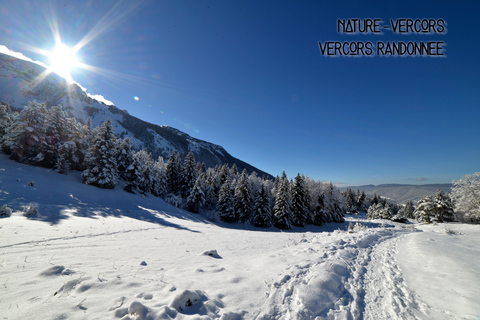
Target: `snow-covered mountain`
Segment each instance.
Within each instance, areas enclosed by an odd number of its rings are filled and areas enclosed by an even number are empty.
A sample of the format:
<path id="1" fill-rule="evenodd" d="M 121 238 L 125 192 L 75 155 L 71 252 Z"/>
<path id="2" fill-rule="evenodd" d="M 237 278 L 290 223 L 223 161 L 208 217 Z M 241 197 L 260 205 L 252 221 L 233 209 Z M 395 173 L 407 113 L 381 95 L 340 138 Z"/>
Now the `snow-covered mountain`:
<path id="1" fill-rule="evenodd" d="M 60 105 L 69 110 L 72 115 L 84 122 L 87 118 L 91 116 L 93 127 L 98 126 L 110 118 L 112 122 L 117 136 L 122 137 L 129 136 L 136 149 L 147 148 L 155 158 L 162 156 L 166 161 L 174 149 L 184 158 L 191 149 L 195 154 L 196 161 L 204 162 L 207 167 L 213 167 L 218 164 L 225 163 L 231 166 L 235 164 L 240 172 L 245 168 L 250 174 L 253 170 L 260 176 L 271 176 L 267 173 L 256 168 L 251 165 L 232 156 L 221 146 L 192 137 L 181 131 L 168 126 L 161 126 L 144 121 L 129 114 L 126 110 L 122 110 L 100 96 L 93 96 L 89 94 L 79 84 L 68 84 L 65 79 L 54 73 L 46 72 L 46 68 L 39 64 L 12 56 L 0 53 L 0 103 L 7 104 L 16 109 L 21 109 L 31 101 L 35 100 L 41 103 L 45 103 L 48 107 Z"/>

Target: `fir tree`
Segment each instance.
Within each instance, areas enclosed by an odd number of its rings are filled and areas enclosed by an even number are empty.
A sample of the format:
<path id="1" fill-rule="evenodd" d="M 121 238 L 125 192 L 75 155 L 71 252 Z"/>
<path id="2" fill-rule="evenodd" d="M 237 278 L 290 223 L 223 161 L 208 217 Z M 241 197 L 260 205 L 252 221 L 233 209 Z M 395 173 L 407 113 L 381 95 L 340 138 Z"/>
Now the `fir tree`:
<path id="1" fill-rule="evenodd" d="M 191 190 L 190 194 L 187 199 L 187 206 L 189 211 L 191 212 L 198 213 L 200 209 L 203 205 L 205 202 L 205 176 L 202 172 L 197 178 L 195 183 Z"/>
<path id="2" fill-rule="evenodd" d="M 234 210 L 233 191 L 231 187 L 230 183 L 227 179 L 222 186 L 219 193 L 219 198 L 217 206 L 217 211 L 220 219 L 225 222 L 231 223 L 236 222 L 235 214 Z"/>
<path id="3" fill-rule="evenodd" d="M 11 151 L 10 158 L 19 162 L 33 164 L 37 164 L 43 161 L 46 155 L 41 152 L 45 145 L 45 126 L 47 110 L 44 104 L 40 104 L 35 101 L 29 103 L 20 113 L 17 120 L 12 125 L 9 129 L 7 135 L 8 146 Z"/>
<path id="4" fill-rule="evenodd" d="M 117 160 L 117 139 L 114 134 L 113 126 L 109 118 L 96 132 L 96 134 L 86 156 L 86 163 L 87 169 L 82 174 L 83 181 L 87 184 L 109 189 L 115 188 L 117 182 L 118 176 L 116 158 Z"/>
<path id="5" fill-rule="evenodd" d="M 455 220 L 454 207 L 451 199 L 449 195 L 444 194 L 442 190 L 439 189 L 434 197 L 435 206 L 435 210 L 436 214 L 434 219 L 440 222 L 445 222 L 443 221 L 451 222 Z"/>
<path id="6" fill-rule="evenodd" d="M 168 160 L 166 167 L 167 187 L 168 194 L 169 193 L 175 194 L 179 192 L 181 173 L 181 169 L 179 163 L 179 156 L 174 150 Z"/>
<path id="7" fill-rule="evenodd" d="M 275 204 L 273 209 L 274 221 L 274 226 L 281 229 L 290 229 L 292 226 L 292 215 L 291 206 L 290 191 L 289 182 L 286 176 L 285 172 L 283 172 L 281 180 L 278 189 L 275 200 Z"/>
<path id="8" fill-rule="evenodd" d="M 185 158 L 183 168 L 181 175 L 180 187 L 182 194 L 183 198 L 188 198 L 189 195 L 196 182 L 197 178 L 197 171 L 195 157 L 192 149 Z"/>
<path id="9" fill-rule="evenodd" d="M 427 223 L 431 223 L 433 218 L 435 215 L 435 204 L 432 196 L 426 196 L 417 202 L 417 206 L 414 213 L 416 218 L 418 222 Z"/>
<path id="10" fill-rule="evenodd" d="M 305 226 L 309 221 L 310 213 L 308 209 L 307 192 L 306 188 L 305 183 L 302 176 L 298 173 L 293 184 L 292 191 L 291 201 L 292 205 L 292 223 L 296 226 Z"/>
<path id="11" fill-rule="evenodd" d="M 324 194 L 319 194 L 317 198 L 317 200 L 314 207 L 312 220 L 313 224 L 318 225 L 323 225 L 327 220 L 325 212 L 325 205 Z"/>
<path id="12" fill-rule="evenodd" d="M 132 145 L 131 140 L 129 137 L 127 137 L 123 139 L 119 145 L 118 155 L 117 162 L 117 166 L 119 177 L 123 180 L 125 180 L 126 176 L 126 171 L 129 166 L 133 163 L 134 153 L 132 149 Z"/>
<path id="13" fill-rule="evenodd" d="M 406 218 L 413 219 L 415 218 L 414 212 L 415 210 L 415 208 L 412 201 L 408 201 L 405 206 L 404 211 L 404 215 Z"/>
<path id="14" fill-rule="evenodd" d="M 56 171 L 61 174 L 68 174 L 68 173 L 70 169 L 70 163 L 68 160 L 68 153 L 69 155 L 68 148 L 69 144 L 66 142 L 61 145 L 58 153 L 57 160 L 55 167 Z"/>
<path id="15" fill-rule="evenodd" d="M 165 165 L 163 158 L 160 155 L 158 159 L 154 164 L 153 167 L 153 178 L 152 193 L 153 195 L 162 197 L 166 195 L 167 193 L 167 183 Z"/>
<path id="16" fill-rule="evenodd" d="M 273 225 L 272 218 L 272 214 L 270 204 L 271 200 L 270 194 L 267 188 L 263 185 L 262 185 L 257 197 L 253 213 L 252 223 L 257 227 L 264 228 L 268 228 Z"/>
<path id="17" fill-rule="evenodd" d="M 244 169 L 240 177 L 240 179 L 236 185 L 234 193 L 234 208 L 235 216 L 236 220 L 244 222 L 250 218 L 253 209 L 252 207 L 251 188 L 248 182 L 246 169 Z"/>

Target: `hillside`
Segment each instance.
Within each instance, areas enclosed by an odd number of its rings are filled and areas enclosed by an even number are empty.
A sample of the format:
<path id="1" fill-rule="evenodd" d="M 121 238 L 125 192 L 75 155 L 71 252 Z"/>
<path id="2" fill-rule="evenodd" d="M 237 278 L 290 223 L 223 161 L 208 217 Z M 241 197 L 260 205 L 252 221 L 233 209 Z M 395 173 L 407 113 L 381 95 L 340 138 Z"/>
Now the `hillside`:
<path id="1" fill-rule="evenodd" d="M 166 161 L 174 149 L 184 158 L 191 149 L 195 154 L 196 161 L 204 162 L 207 167 L 213 167 L 218 164 L 225 163 L 231 166 L 235 163 L 240 173 L 244 168 L 250 173 L 254 171 L 260 176 L 273 177 L 265 172 L 251 165 L 232 156 L 221 146 L 192 137 L 185 133 L 172 127 L 156 125 L 142 120 L 128 114 L 128 112 L 120 109 L 106 100 L 89 95 L 79 85 L 66 83 L 65 79 L 54 73 L 47 73 L 45 67 L 38 64 L 0 53 L 0 103 L 7 104 L 16 109 L 21 109 L 31 101 L 35 100 L 41 103 L 45 103 L 48 107 L 60 105 L 69 110 L 71 114 L 84 123 L 87 118 L 91 116 L 93 126 L 99 126 L 109 118 L 113 122 L 116 136 L 123 137 L 129 136 L 134 146 L 138 150 L 146 147 L 156 160 L 161 155 Z"/>
<path id="2" fill-rule="evenodd" d="M 405 203 L 408 201 L 417 201 L 426 196 L 435 194 L 438 189 L 441 189 L 444 193 L 448 193 L 453 185 L 451 184 L 433 184 L 415 185 L 393 184 L 383 184 L 379 185 L 368 185 L 345 187 L 339 189 L 343 191 L 349 188 L 355 191 L 357 190 L 363 190 L 366 194 L 371 195 L 376 194 L 389 199 L 397 203 Z"/>
<path id="3" fill-rule="evenodd" d="M 477 266 L 480 262 L 480 234 L 477 226 L 456 223 L 432 225 L 403 225 L 377 220 L 366 221 L 362 216 L 349 216 L 344 224 L 329 224 L 283 231 L 274 228 L 260 229 L 241 224 L 227 224 L 208 220 L 203 216 L 172 207 L 157 197 L 129 194 L 120 189 L 106 190 L 82 184 L 78 172 L 66 176 L 47 169 L 20 164 L 0 155 L 0 204 L 10 206 L 13 216 L 0 218 L 0 274 L 1 292 L 0 307 L 3 319 L 61 319 L 190 320 L 211 319 L 234 320 L 250 319 L 265 320 L 284 319 L 475 319 L 480 310 L 479 272 Z M 26 217 L 21 212 L 30 202 L 38 208 L 38 216 Z M 346 231 L 349 222 L 361 222 L 350 232 Z"/>

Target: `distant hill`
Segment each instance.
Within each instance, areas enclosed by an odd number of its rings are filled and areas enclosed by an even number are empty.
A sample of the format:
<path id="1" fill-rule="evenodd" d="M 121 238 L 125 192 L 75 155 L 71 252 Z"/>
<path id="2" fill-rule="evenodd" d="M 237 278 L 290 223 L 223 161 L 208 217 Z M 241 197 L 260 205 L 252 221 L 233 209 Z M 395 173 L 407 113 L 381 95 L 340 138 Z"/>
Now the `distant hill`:
<path id="1" fill-rule="evenodd" d="M 20 110 L 31 101 L 35 100 L 40 103 L 45 103 L 47 107 L 61 105 L 80 121 L 84 123 L 89 116 L 92 120 L 93 127 L 99 126 L 108 119 L 112 121 L 116 135 L 121 138 L 130 137 L 134 148 L 138 150 L 145 148 L 151 153 L 155 159 L 162 155 L 166 162 L 173 151 L 179 152 L 183 159 L 191 149 L 194 153 L 196 161 L 204 162 L 207 167 L 212 167 L 225 163 L 231 166 L 235 163 L 240 173 L 245 168 L 249 174 L 254 171 L 260 176 L 273 177 L 269 174 L 247 163 L 232 156 L 221 146 L 192 137 L 185 133 L 172 127 L 153 124 L 132 116 L 126 110 L 122 110 L 100 97 L 88 95 L 85 90 L 76 84 L 68 84 L 65 79 L 54 73 L 45 72 L 46 68 L 36 63 L 0 53 L 0 103 L 7 104 L 15 109 Z"/>
<path id="2" fill-rule="evenodd" d="M 428 184 L 418 185 L 396 184 L 382 184 L 380 185 L 367 185 L 346 187 L 340 188 L 341 192 L 349 188 L 355 191 L 358 189 L 363 190 L 366 194 L 371 195 L 376 194 L 389 199 L 397 203 L 405 203 L 410 200 L 413 201 L 417 201 L 426 196 L 435 194 L 439 188 L 446 193 L 450 191 L 452 184 Z"/>

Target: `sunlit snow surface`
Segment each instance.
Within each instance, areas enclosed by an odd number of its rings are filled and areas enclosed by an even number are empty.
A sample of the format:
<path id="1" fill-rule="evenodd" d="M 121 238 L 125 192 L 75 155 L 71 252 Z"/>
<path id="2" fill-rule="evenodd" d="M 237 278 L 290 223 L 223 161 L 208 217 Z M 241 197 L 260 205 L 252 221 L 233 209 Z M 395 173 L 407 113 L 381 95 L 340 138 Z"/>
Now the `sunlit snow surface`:
<path id="1" fill-rule="evenodd" d="M 380 221 L 362 221 L 366 229 L 358 228 L 352 233 L 346 231 L 348 223 L 296 229 L 284 233 L 276 229 L 262 230 L 248 226 L 213 223 L 204 217 L 173 208 L 157 198 L 130 194 L 120 190 L 103 190 L 81 184 L 78 172 L 65 177 L 50 170 L 18 164 L 0 155 L 0 205 L 7 204 L 14 210 L 12 217 L 0 219 L 0 307 L 2 319 L 305 319 L 458 319 L 477 319 L 480 312 L 480 252 L 480 226 L 457 224 L 429 226 L 384 224 Z M 21 213 L 22 207 L 31 202 L 37 205 L 41 216 L 27 219 Z"/>

